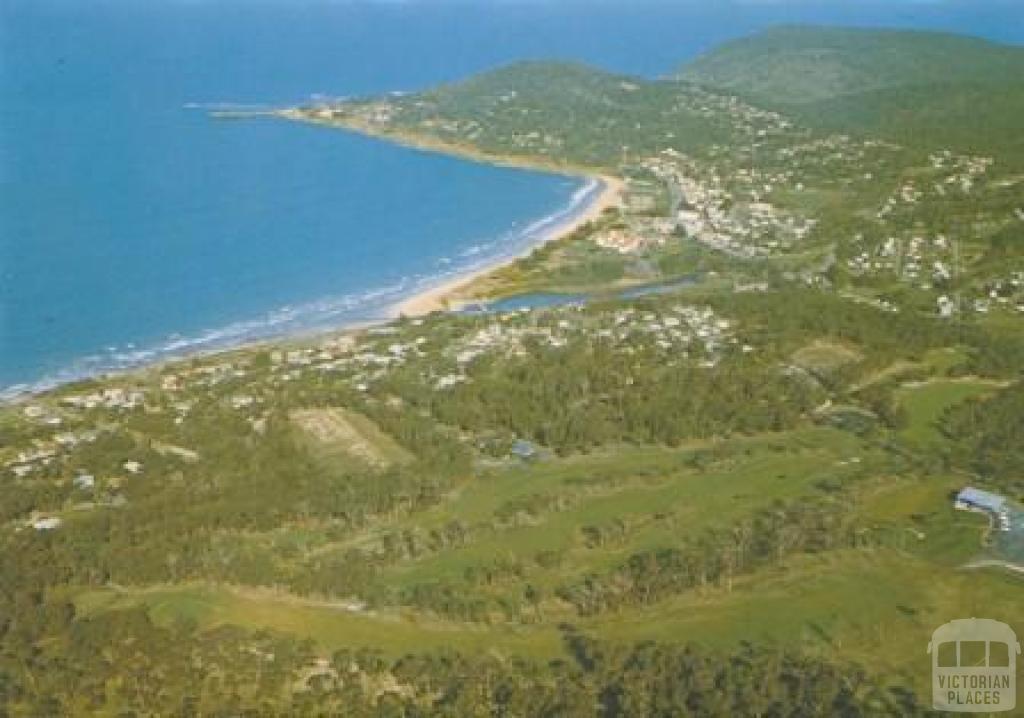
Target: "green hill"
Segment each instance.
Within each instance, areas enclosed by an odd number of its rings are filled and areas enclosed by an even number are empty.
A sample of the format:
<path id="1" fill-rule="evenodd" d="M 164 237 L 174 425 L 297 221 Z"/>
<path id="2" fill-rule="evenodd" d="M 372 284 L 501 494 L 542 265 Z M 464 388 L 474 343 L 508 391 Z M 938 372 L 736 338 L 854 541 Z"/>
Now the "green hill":
<path id="1" fill-rule="evenodd" d="M 784 26 L 725 44 L 685 65 L 677 74 L 680 79 L 735 93 L 767 107 L 781 110 L 814 127 L 878 135 L 921 146 L 948 146 L 966 151 L 993 152 L 997 149 L 1013 157 L 1024 155 L 1018 120 L 1024 107 L 1024 48 L 1001 45 L 974 38 L 939 33 Z"/>
<path id="2" fill-rule="evenodd" d="M 789 133 L 793 126 L 775 113 L 741 102 L 733 94 L 711 91 L 692 83 L 669 79 L 653 81 L 608 72 L 578 64 L 554 62 L 520 62 L 419 94 L 365 98 L 328 107 L 316 106 L 300 110 L 313 119 L 441 147 L 536 164 L 597 168 L 613 172 L 626 157 L 650 156 L 669 148 L 686 153 L 703 153 L 717 146 L 748 146 L 752 137 L 780 137 Z"/>
<path id="3" fill-rule="evenodd" d="M 1024 72 L 1024 49 L 1000 45 L 970 37 L 938 33 L 797 26 L 785 26 L 727 43 L 684 66 L 678 75 L 682 78 L 756 98 L 771 104 L 805 104 L 854 94 L 915 85 L 1001 82 Z"/>
<path id="4" fill-rule="evenodd" d="M 860 132 L 892 139 L 903 144 L 931 148 L 945 147 L 995 156 L 1018 165 L 1024 162 L 1024 135 L 1020 131 L 1024 108 L 1024 89 L 1019 81 L 982 83 L 941 83 L 876 90 L 805 105 L 790 110 L 803 122 L 822 129 Z"/>
<path id="5" fill-rule="evenodd" d="M 655 82 L 609 72 L 579 64 L 554 62 L 520 62 L 415 96 L 399 99 L 394 126 L 421 134 L 431 134 L 444 141 L 469 144 L 494 154 L 545 156 L 553 160 L 593 166 L 615 166 L 626 149 L 649 153 L 674 142 L 692 150 L 716 142 L 735 141 L 735 130 L 722 112 L 715 116 L 703 110 L 707 93 L 678 82 Z"/>

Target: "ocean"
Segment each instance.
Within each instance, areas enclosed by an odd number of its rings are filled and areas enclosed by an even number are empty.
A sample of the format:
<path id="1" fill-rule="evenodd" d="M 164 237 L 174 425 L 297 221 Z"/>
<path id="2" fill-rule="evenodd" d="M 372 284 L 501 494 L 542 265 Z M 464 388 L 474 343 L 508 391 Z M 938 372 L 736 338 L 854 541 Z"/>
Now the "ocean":
<path id="1" fill-rule="evenodd" d="M 492 167 L 394 146 L 338 131 L 271 120 L 215 121 L 205 111 L 210 105 L 279 106 L 303 102 L 317 95 L 344 96 L 419 89 L 519 59 L 546 57 L 580 60 L 619 71 L 655 77 L 718 42 L 778 22 L 804 21 L 949 29 L 1017 43 L 1024 39 L 1016 3 L 812 3 L 716 4 L 711 10 L 698 3 L 510 2 L 251 0 L 8 0 L 0 5 L 0 393 L 253 339 L 371 319 L 415 289 L 529 246 L 540 225 L 579 211 L 595 188 L 576 178 Z"/>

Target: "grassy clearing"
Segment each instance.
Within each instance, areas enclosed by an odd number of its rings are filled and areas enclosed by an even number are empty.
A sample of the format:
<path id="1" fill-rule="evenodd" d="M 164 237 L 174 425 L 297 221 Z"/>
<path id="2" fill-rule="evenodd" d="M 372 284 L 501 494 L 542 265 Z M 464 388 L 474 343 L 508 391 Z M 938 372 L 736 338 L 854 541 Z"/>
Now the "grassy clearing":
<path id="1" fill-rule="evenodd" d="M 256 590 L 203 584 L 156 588 L 82 591 L 75 600 L 81 615 L 143 605 L 162 626 L 186 619 L 203 630 L 225 625 L 282 633 L 312 640 L 324 654 L 342 648 L 378 648 L 391 658 L 413 651 L 455 650 L 548 660 L 566 657 L 559 622 L 568 621 L 595 638 L 630 644 L 647 639 L 730 651 L 744 641 L 771 644 L 871 666 L 883 675 L 904 676 L 920 689 L 927 689 L 931 668 L 924 650 L 932 630 L 948 620 L 976 615 L 1012 622 L 1019 617 L 1024 578 L 993 571 L 965 571 L 958 566 L 981 554 L 982 517 L 952 511 L 948 494 L 960 484 L 955 476 L 922 479 L 889 475 L 886 457 L 850 434 L 828 428 L 736 439 L 716 447 L 714 462 L 701 470 L 689 462 L 696 452 L 709 452 L 710 444 L 684 448 L 622 447 L 617 451 L 499 469 L 465 485 L 434 512 L 400 520 L 409 527 L 427 526 L 456 518 L 470 524 L 487 523 L 510 501 L 540 493 L 573 497 L 567 509 L 540 514 L 534 524 L 509 526 L 483 534 L 468 545 L 386 568 L 380 582 L 392 588 L 424 581 L 461 581 L 465 569 L 504 557 L 529 558 L 540 550 L 562 551 L 562 563 L 545 569 L 530 561 L 524 577 L 485 588 L 464 587 L 513 596 L 527 582 L 543 590 L 588 571 L 611 567 L 631 551 L 675 542 L 689 534 L 732 521 L 776 500 L 813 492 L 820 478 L 843 479 L 847 472 L 863 472 L 856 486 L 857 511 L 865 524 L 891 537 L 884 547 L 791 556 L 781 564 L 733 579 L 731 590 L 717 585 L 687 592 L 651 606 L 583 619 L 547 601 L 535 624 L 472 623 L 438 619 L 411 610 L 359 611 L 345 605 Z M 585 546 L 579 527 L 619 520 L 633 523 L 623 542 L 594 548 Z"/>
<path id="2" fill-rule="evenodd" d="M 342 648 L 379 648 L 388 656 L 450 648 L 469 653 L 494 652 L 546 660 L 565 656 L 559 622 L 568 621 L 597 638 L 630 644 L 646 639 L 729 650 L 748 640 L 804 650 L 834 659 L 857 661 L 927 687 L 929 664 L 924 648 L 933 629 L 950 619 L 978 615 L 1012 622 L 1019 614 L 1024 579 L 994 571 L 965 571 L 958 567 L 982 554 L 983 518 L 951 510 L 948 494 L 960 484 L 958 476 L 919 478 L 892 475 L 890 458 L 852 434 L 825 427 L 677 448 L 635 447 L 494 469 L 462 486 L 436 509 L 389 524 L 387 528 L 428 528 L 456 519 L 477 529 L 470 544 L 395 563 L 381 573 L 380 586 L 395 589 L 436 581 L 517 601 L 523 584 L 535 585 L 546 598 L 534 624 L 458 622 L 408 610 L 358 611 L 344 605 L 272 592 L 203 584 L 143 589 L 81 591 L 75 600 L 81 614 L 142 605 L 163 626 L 185 619 L 204 629 L 225 625 L 268 630 L 310 639 L 325 653 Z M 781 564 L 733 579 L 731 590 L 717 585 L 690 591 L 650 606 L 583 620 L 551 598 L 551 589 L 584 573 L 609 569 L 636 550 L 673 544 L 716 526 L 725 526 L 777 500 L 818 492 L 821 480 L 842 481 L 855 476 L 856 509 L 863 524 L 887 539 L 880 547 L 791 556 Z M 500 558 L 523 563 L 525 574 L 482 587 L 463 580 L 467 569 L 489 565 Z M 545 509 L 521 522 L 494 523 L 507 504 L 538 495 L 567 498 L 558 508 Z M 906 390 L 908 398 L 928 386 L 945 390 L 928 400 L 928 410 L 990 387 L 985 383 L 935 382 Z M 598 546 L 587 545 L 581 527 L 621 521 L 627 528 L 620 541 Z M 532 559 L 541 550 L 560 553 L 559 563 L 541 566 Z M 379 526 L 360 537 L 370 540 Z M 695 455 L 710 463 L 694 465 Z"/>
<path id="3" fill-rule="evenodd" d="M 398 657 L 412 651 L 429 651 L 449 648 L 470 653 L 497 652 L 545 659 L 561 654 L 560 636 L 554 627 L 526 628 L 452 623 L 397 613 L 379 614 L 362 613 L 294 597 L 211 586 L 182 586 L 154 589 L 91 590 L 78 595 L 75 606 L 84 615 L 99 611 L 145 606 L 156 623 L 166 626 L 182 620 L 192 621 L 200 630 L 229 625 L 255 630 L 268 630 L 313 640 L 320 649 L 328 652 L 344 648 L 378 648 L 391 657 Z"/>
<path id="4" fill-rule="evenodd" d="M 918 362 L 899 360 L 881 369 L 871 373 L 850 387 L 849 393 L 853 394 L 867 388 L 899 379 L 922 369 L 924 365 Z"/>
<path id="5" fill-rule="evenodd" d="M 907 414 L 907 426 L 898 433 L 901 439 L 919 448 L 929 448 L 941 446 L 942 436 L 939 430 L 938 422 L 946 410 L 970 398 L 979 397 L 992 393 L 999 385 L 994 382 L 978 379 L 939 379 L 922 382 L 908 383 L 896 391 L 896 398 Z"/>
<path id="6" fill-rule="evenodd" d="M 943 348 L 933 349 L 926 352 L 923 361 L 924 366 L 931 370 L 935 375 L 946 375 L 953 370 L 960 366 L 965 365 L 969 358 L 967 350 L 963 347 L 945 347 Z"/>
<path id="7" fill-rule="evenodd" d="M 408 452 L 382 431 L 368 418 L 355 412 L 339 408 L 325 409 L 306 409 L 292 412 L 291 419 L 311 440 L 315 450 L 324 457 L 334 458 L 340 455 L 352 457 L 376 467 L 383 468 L 393 464 L 408 462 L 413 458 Z"/>
<path id="8" fill-rule="evenodd" d="M 640 450 L 619 458 L 613 466 L 606 460 L 581 459 L 522 469 L 470 488 L 444 510 L 449 518 L 489 519 L 500 504 L 517 497 L 539 494 L 567 496 L 568 508 L 542 514 L 523 525 L 514 525 L 490 532 L 463 547 L 392 566 L 381 576 L 380 585 L 395 588 L 436 581 L 459 581 L 469 568 L 486 566 L 497 559 L 526 565 L 527 581 L 546 589 L 587 572 L 609 568 L 633 552 L 660 546 L 673 546 L 686 537 L 696 536 L 714 526 L 727 525 L 775 501 L 789 499 L 815 491 L 819 481 L 842 479 L 883 459 L 846 433 L 830 430 L 795 431 L 783 448 L 776 437 L 740 441 L 728 458 L 704 471 L 685 465 L 686 452 L 657 449 Z M 627 527 L 621 540 L 599 547 L 587 546 L 581 528 L 607 526 L 614 523 Z M 621 481 L 603 485 L 599 491 L 570 484 L 575 477 L 601 478 L 621 476 Z M 559 567 L 543 570 L 532 563 L 539 552 L 553 552 L 561 556 Z M 862 463 L 841 463 L 853 456 L 859 457 Z"/>
<path id="9" fill-rule="evenodd" d="M 584 622 L 583 629 L 614 640 L 644 640 L 675 641 L 728 649 L 746 640 L 800 648 L 836 659 L 857 661 L 890 675 L 905 674 L 920 688 L 927 688 L 931 668 L 925 649 L 932 630 L 951 619 L 973 616 L 993 617 L 1012 623 L 1020 616 L 1020 597 L 1024 582 L 998 574 L 981 574 L 944 568 L 893 550 L 851 551 L 799 556 L 778 567 L 735 582 L 732 592 L 717 588 L 702 593 L 697 591 L 633 615 Z"/>
<path id="10" fill-rule="evenodd" d="M 731 590 L 717 587 L 694 591 L 647 608 L 575 622 L 579 629 L 598 638 L 623 643 L 651 640 L 729 650 L 746 641 L 796 648 L 836 659 L 862 662 L 890 675 L 904 675 L 925 688 L 930 669 L 925 647 L 933 629 L 950 619 L 978 615 L 1013 622 L 1018 617 L 1023 579 L 999 573 L 970 572 L 938 566 L 908 553 L 884 549 L 873 551 L 853 550 L 794 557 L 780 566 L 736 579 Z M 197 586 L 136 591 L 91 591 L 81 595 L 77 604 L 83 613 L 145 605 L 157 622 L 167 625 L 185 618 L 204 630 L 224 625 L 285 633 L 312 640 L 324 652 L 345 648 L 373 647 L 394 658 L 414 649 L 428 651 L 450 648 L 471 653 L 493 652 L 547 660 L 564 655 L 560 634 L 553 621 L 530 627 L 488 626 L 418 618 L 411 614 L 367 615 L 286 597 L 238 594 L 229 589 Z"/>
<path id="11" fill-rule="evenodd" d="M 950 476 L 930 479 L 898 478 L 880 480 L 865 488 L 860 496 L 858 509 L 864 523 L 870 525 L 896 527 L 898 535 L 896 542 L 899 548 L 936 564 L 952 568 L 959 567 L 983 553 L 983 539 L 988 527 L 988 520 L 981 515 L 953 510 L 952 495 L 963 486 L 963 477 Z"/>
<path id="12" fill-rule="evenodd" d="M 838 343 L 818 340 L 796 351 L 792 358 L 794 364 L 807 370 L 818 373 L 831 373 L 848 365 L 856 363 L 863 359 L 863 355 L 859 352 L 852 348 Z"/>
<path id="13" fill-rule="evenodd" d="M 948 347 L 930 350 L 918 361 L 900 360 L 870 374 L 851 387 L 849 391 L 853 393 L 872 386 L 895 381 L 917 372 L 925 372 L 936 377 L 946 376 L 954 369 L 964 364 L 969 357 L 963 347 Z"/>

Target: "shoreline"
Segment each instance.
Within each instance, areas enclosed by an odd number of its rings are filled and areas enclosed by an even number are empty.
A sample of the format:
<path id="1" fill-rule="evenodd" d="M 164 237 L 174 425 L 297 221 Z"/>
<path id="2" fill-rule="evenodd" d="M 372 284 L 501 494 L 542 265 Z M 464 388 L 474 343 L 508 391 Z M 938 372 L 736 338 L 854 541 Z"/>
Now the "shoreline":
<path id="1" fill-rule="evenodd" d="M 498 154 L 482 150 L 472 145 L 447 141 L 425 135 L 405 131 L 383 130 L 376 126 L 350 118 L 338 118 L 327 120 L 310 116 L 299 107 L 269 111 L 262 116 L 271 119 L 279 119 L 357 134 L 416 150 L 449 156 L 494 166 L 514 168 L 590 179 L 611 177 L 612 167 L 592 166 L 559 162 L 530 155 Z"/>
<path id="2" fill-rule="evenodd" d="M 561 239 L 601 216 L 606 209 L 620 205 L 623 188 L 622 180 L 595 168 L 564 167 L 512 157 L 499 157 L 458 147 L 414 140 L 291 115 L 293 110 L 265 113 L 269 118 L 305 122 L 343 131 L 352 131 L 413 149 L 433 152 L 480 163 L 576 177 L 596 184 L 579 207 L 571 207 L 549 227 L 540 228 L 526 236 L 526 246 L 494 257 L 477 266 L 430 284 L 383 306 L 380 317 L 343 319 L 335 326 L 307 326 L 273 335 L 226 342 L 221 346 L 197 343 L 195 347 L 126 363 L 122 366 L 110 366 L 80 371 L 68 370 L 55 376 L 43 377 L 31 383 L 17 383 L 0 389 L 0 405 L 15 405 L 79 381 L 109 379 L 148 371 L 182 361 L 199 358 L 206 359 L 222 354 L 336 336 L 351 335 L 407 317 L 422 317 L 436 312 L 456 310 L 459 306 L 458 294 L 475 282 L 529 255 L 543 245 Z"/>
<path id="3" fill-rule="evenodd" d="M 600 218 L 605 211 L 618 205 L 622 194 L 622 182 L 616 178 L 603 175 L 592 179 L 598 183 L 593 196 L 582 208 L 543 231 L 526 247 L 512 254 L 498 257 L 481 267 L 468 271 L 434 286 L 426 288 L 390 307 L 391 319 L 406 317 L 421 317 L 435 312 L 456 310 L 472 299 L 459 295 L 475 282 L 528 256 L 542 246 L 570 235 L 581 227 Z"/>
<path id="4" fill-rule="evenodd" d="M 543 245 L 562 239 L 587 223 L 599 218 L 605 210 L 621 205 L 624 188 L 623 180 L 610 174 L 605 168 L 579 166 L 540 160 L 536 157 L 492 154 L 468 145 L 459 144 L 405 132 L 385 132 L 365 123 L 351 120 L 324 120 L 309 116 L 299 108 L 289 108 L 268 113 L 269 117 L 287 120 L 360 135 L 423 152 L 435 153 L 488 165 L 564 175 L 599 182 L 600 189 L 595 198 L 579 211 L 543 232 L 527 247 L 510 255 L 498 257 L 479 268 L 471 270 L 420 291 L 389 308 L 390 320 L 406 317 L 421 317 L 437 311 L 457 309 L 460 301 L 457 295 L 471 284 L 525 257 Z"/>

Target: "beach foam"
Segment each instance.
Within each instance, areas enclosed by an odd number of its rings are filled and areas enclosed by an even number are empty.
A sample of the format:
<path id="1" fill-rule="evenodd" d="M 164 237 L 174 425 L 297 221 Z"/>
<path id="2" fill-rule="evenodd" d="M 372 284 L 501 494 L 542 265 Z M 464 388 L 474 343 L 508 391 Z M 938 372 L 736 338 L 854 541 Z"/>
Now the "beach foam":
<path id="1" fill-rule="evenodd" d="M 407 276 L 391 284 L 357 293 L 328 297 L 293 306 L 282 306 L 263 315 L 186 336 L 173 334 L 161 341 L 138 348 L 132 343 L 83 357 L 62 369 L 34 382 L 0 387 L 0 400 L 10 400 L 23 395 L 39 393 L 70 382 L 136 369 L 161 362 L 236 348 L 255 342 L 301 336 L 384 322 L 394 318 L 396 308 L 419 294 L 498 265 L 523 253 L 548 238 L 551 231 L 583 213 L 600 195 L 604 183 L 596 179 L 588 179 L 572 194 L 569 202 L 558 210 L 488 241 L 476 243 L 460 253 L 457 258 L 442 257 L 433 264 L 445 270 Z"/>

